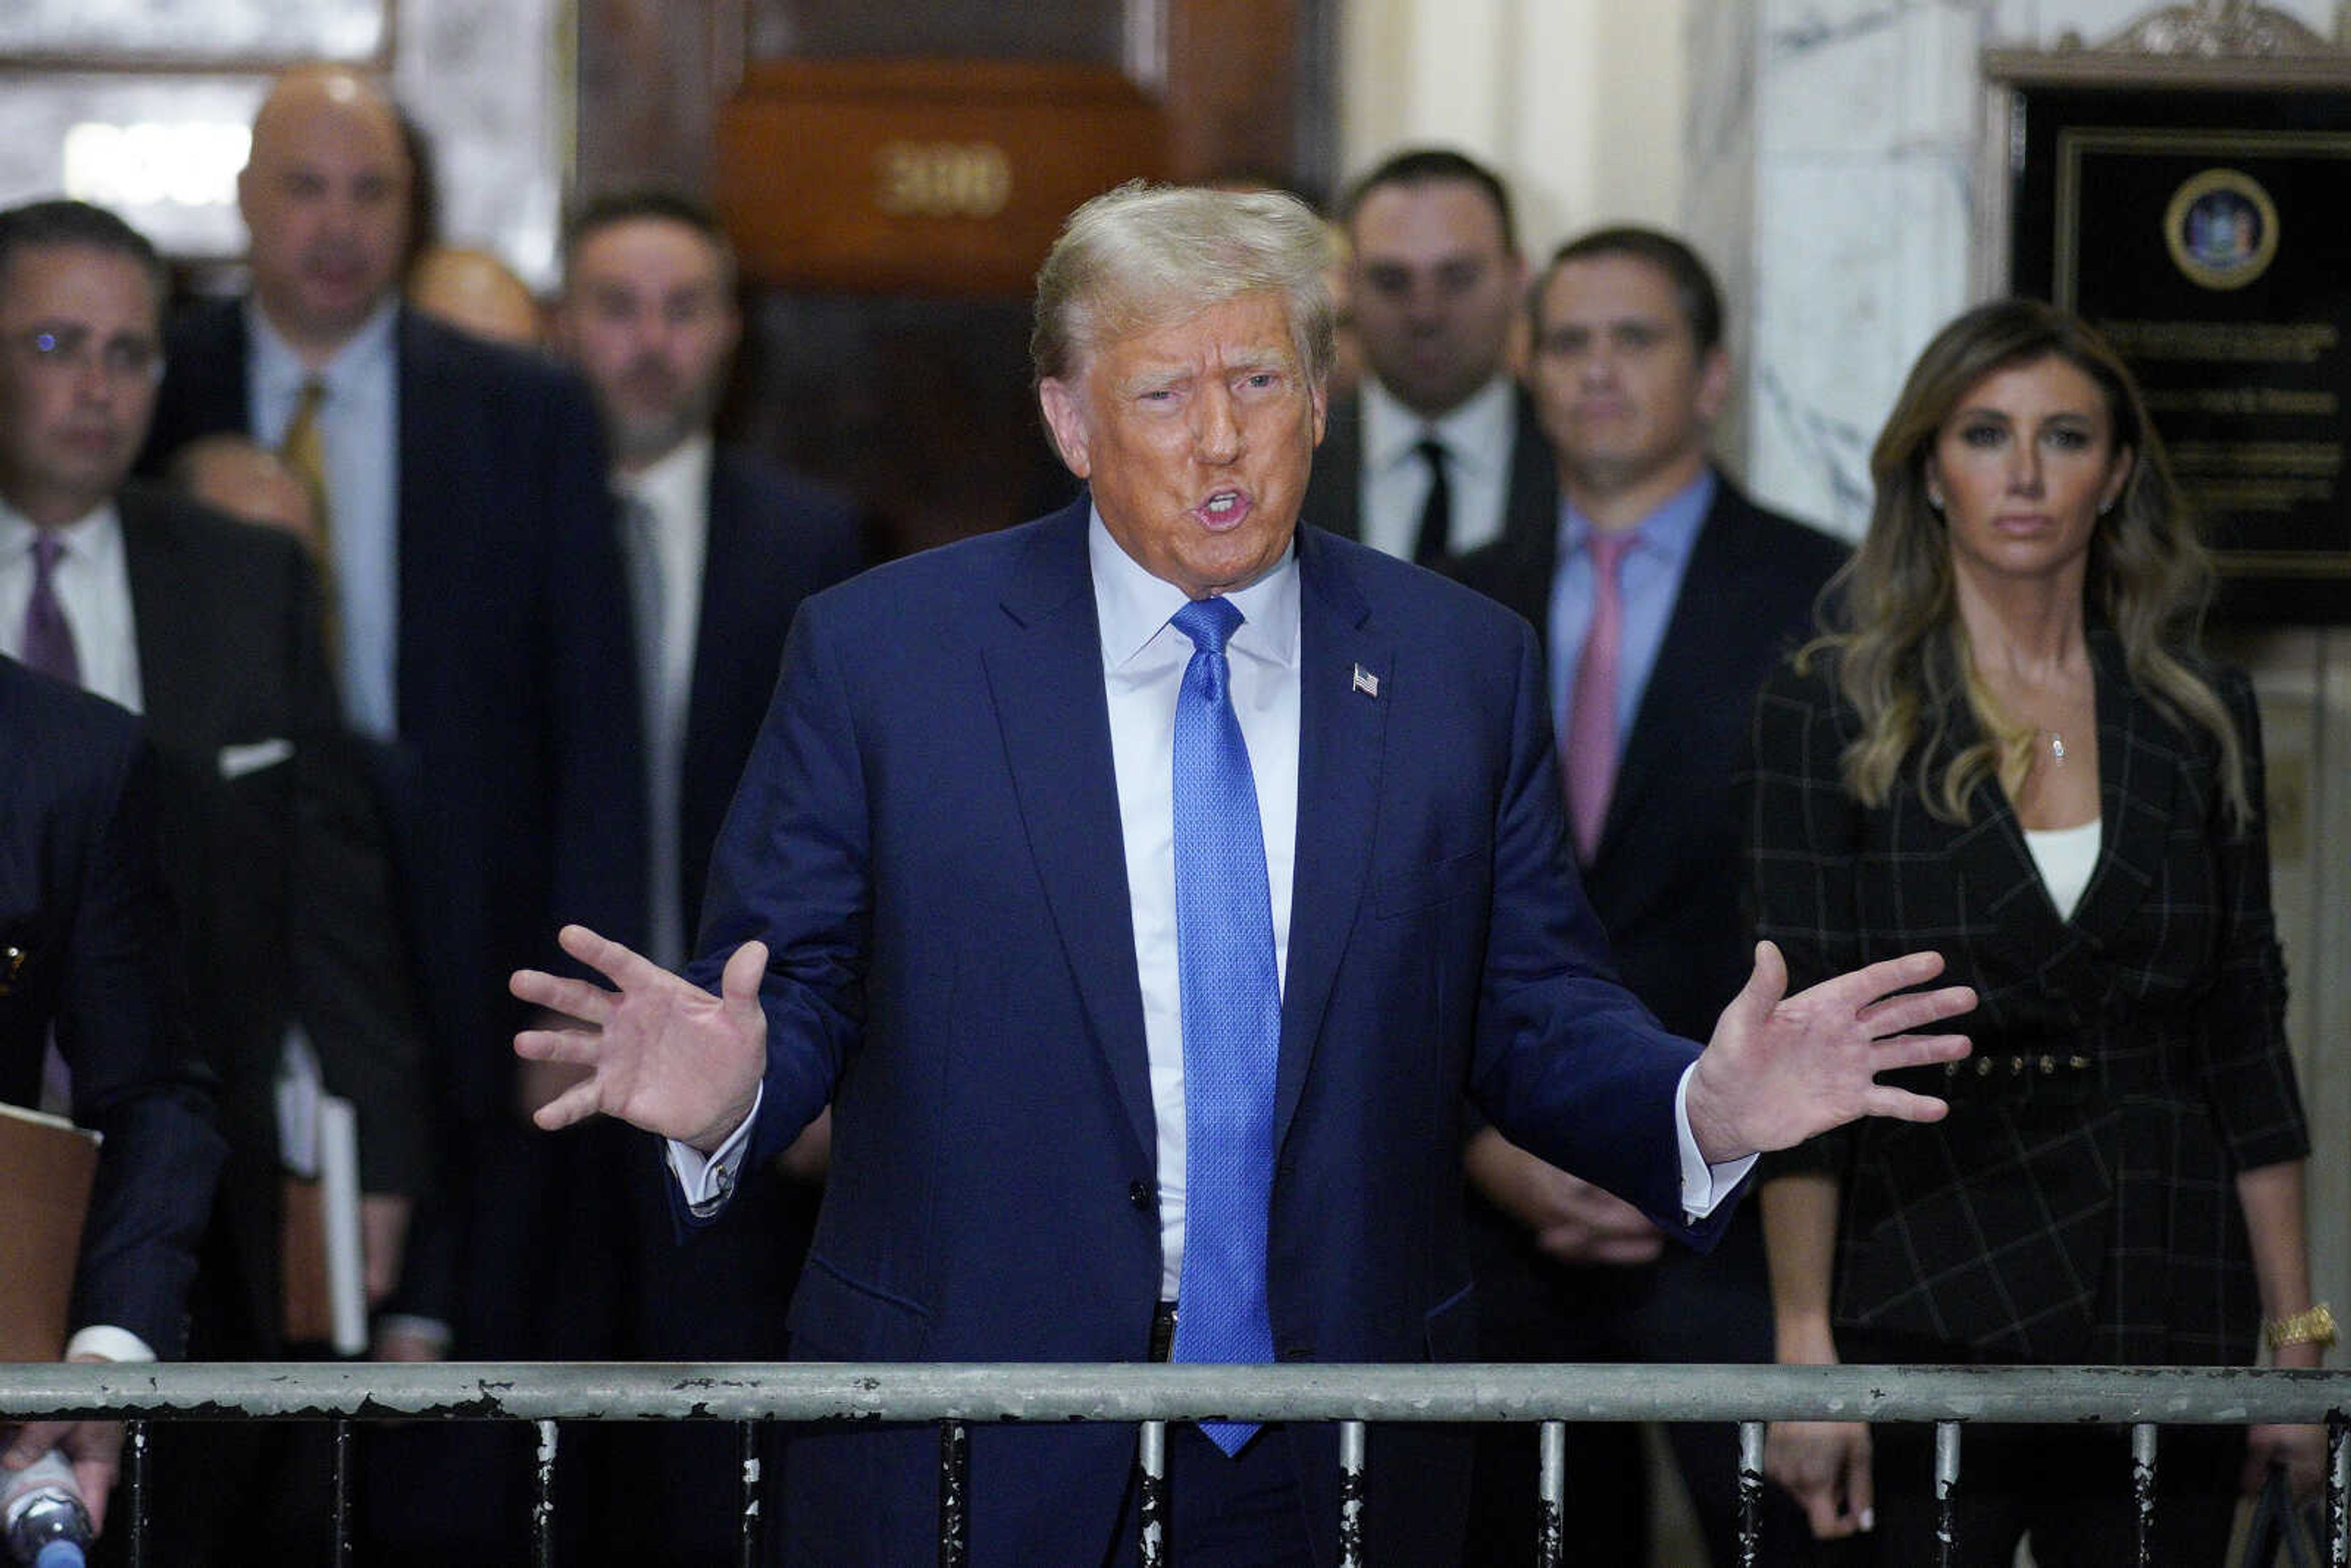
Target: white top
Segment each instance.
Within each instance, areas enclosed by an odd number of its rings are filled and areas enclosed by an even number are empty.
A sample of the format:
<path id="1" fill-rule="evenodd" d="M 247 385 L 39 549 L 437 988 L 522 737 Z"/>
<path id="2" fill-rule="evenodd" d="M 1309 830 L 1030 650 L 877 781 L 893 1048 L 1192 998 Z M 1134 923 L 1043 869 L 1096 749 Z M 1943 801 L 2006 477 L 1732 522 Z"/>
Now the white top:
<path id="1" fill-rule="evenodd" d="M 1497 539 L 1503 530 L 1517 423 L 1515 382 L 1503 373 L 1439 419 L 1430 422 L 1408 410 L 1374 379 L 1365 379 L 1360 395 L 1362 424 L 1361 518 L 1363 541 L 1396 558 L 1411 559 L 1430 485 L 1428 464 L 1416 449 L 1423 439 L 1436 439 L 1445 447 L 1449 501 L 1449 554 L 1458 556 Z"/>
<path id="2" fill-rule="evenodd" d="M 134 622 L 120 518 L 110 499 L 80 519 L 51 530 L 62 547 L 52 571 L 53 591 L 73 637 L 82 686 L 136 713 L 141 710 L 142 697 Z M 39 530 L 4 501 L 0 501 L 0 652 L 21 660 L 24 623 L 35 578 L 34 545 Z"/>
<path id="3" fill-rule="evenodd" d="M 2025 842 L 2051 899 L 2062 918 L 2070 919 L 2095 870 L 2101 847 L 2102 820 L 2096 818 L 2074 828 L 2024 831 Z"/>

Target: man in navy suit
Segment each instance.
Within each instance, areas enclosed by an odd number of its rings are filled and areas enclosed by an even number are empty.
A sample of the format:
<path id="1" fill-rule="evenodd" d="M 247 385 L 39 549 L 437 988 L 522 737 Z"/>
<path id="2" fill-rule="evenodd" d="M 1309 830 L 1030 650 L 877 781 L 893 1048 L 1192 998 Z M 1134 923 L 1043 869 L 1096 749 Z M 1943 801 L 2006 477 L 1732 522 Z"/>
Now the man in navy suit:
<path id="1" fill-rule="evenodd" d="M 577 377 L 536 353 L 478 340 L 402 308 L 396 284 L 409 222 L 410 163 L 392 108 L 374 83 L 340 68 L 300 68 L 277 82 L 259 110 L 238 194 L 251 239 L 251 297 L 201 306 L 173 323 L 147 460 L 156 470 L 183 443 L 217 430 L 242 431 L 298 460 L 321 492 L 331 632 L 346 718 L 368 745 L 400 873 L 404 929 L 420 975 L 445 1117 L 439 1186 L 414 1223 L 395 1313 L 377 1325 L 380 1354 L 509 1357 L 545 1354 L 566 1149 L 528 1138 L 505 1037 L 522 1019 L 501 983 L 512 962 L 546 952 L 550 912 L 593 905 L 632 933 L 644 925 L 643 796 L 630 619 L 593 405 Z M 421 1531 L 411 1551 L 464 1536 L 486 1561 L 520 1555 L 528 1440 L 507 1432 L 371 1433 L 371 1449 L 415 1460 L 402 1509 L 369 1514 Z M 495 1540 L 432 1519 L 443 1504 L 496 1523 Z M 469 1452 L 478 1443 L 509 1450 L 496 1468 Z"/>
<path id="2" fill-rule="evenodd" d="M 163 894 L 156 845 L 157 779 L 134 717 L 110 704 L 0 656 L 0 1102 L 32 1106 L 40 1097 L 45 1050 L 52 1039 L 70 1071 L 73 1120 L 104 1135 L 69 1307 L 70 1356 L 89 1360 L 151 1359 L 181 1352 L 187 1298 L 224 1147 L 213 1126 L 207 1081 L 189 1041 L 168 900 Z M 57 1446 L 72 1458 L 80 1492 L 101 1525 L 123 1436 L 119 1422 L 0 1424 L 0 1467 L 17 1470 Z M 31 353 L 14 319 L 0 354 Z M 0 407 L 0 430 L 8 429 L 17 411 Z M 87 359 L 72 373 L 99 374 Z"/>
<path id="3" fill-rule="evenodd" d="M 388 1289 L 427 1155 L 421 1036 L 378 818 L 339 721 L 321 645 L 315 572 L 302 547 L 280 531 L 241 524 L 156 487 L 122 482 L 145 433 L 155 391 L 167 269 L 147 240 L 112 214 L 79 202 L 49 200 L 0 211 L 0 299 L 57 345 L 87 344 L 139 365 L 0 364 L 7 432 L 0 455 L 0 649 L 31 658 L 37 645 L 53 671 L 142 716 L 157 765 L 164 880 L 180 915 L 191 1032 L 216 1079 L 220 1125 L 229 1145 L 191 1312 L 190 1350 L 201 1359 L 273 1359 L 284 1354 L 281 1250 L 285 1160 L 280 1122 L 281 1081 L 291 1078 L 352 1102 L 360 1128 L 362 1240 L 371 1285 Z M 264 1455 L 280 1450 L 290 1430 L 255 1423 L 223 1433 L 183 1424 L 159 1433 L 158 1520 L 190 1563 L 207 1560 L 217 1530 L 265 1494 L 277 1518 L 304 1496 Z M 46 633 L 10 612 L 25 588 L 55 606 Z"/>
<path id="4" fill-rule="evenodd" d="M 1614 775 L 1605 799 L 1589 802 L 1590 843 L 1578 849 L 1584 891 L 1606 928 L 1625 985 L 1677 1033 L 1700 1032 L 1745 981 L 1752 932 L 1738 894 L 1741 831 L 1731 805 L 1729 764 L 1765 674 L 1808 633 L 1814 599 L 1846 553 L 1827 535 L 1753 506 L 1708 459 L 1708 434 L 1731 383 L 1719 293 L 1704 262 L 1677 238 L 1647 229 L 1596 230 L 1561 247 L 1532 290 L 1532 392 L 1556 459 L 1563 500 L 1550 528 L 1500 542 L 1463 560 L 1460 578 L 1528 617 L 1547 647 L 1551 710 L 1564 741 L 1606 749 Z M 1468 1145 L 1483 1358 L 1499 1361 L 1770 1362 L 1771 1312 L 1758 1225 L 1743 1212 L 1704 1257 L 1668 1244 L 1637 1210 L 1483 1128 Z M 1482 1432 L 1471 1554 L 1497 1564 L 1530 1560 L 1536 1512 L 1532 1433 L 1499 1427 Z M 1606 1561 L 1646 1560 L 1642 1463 L 1630 1428 L 1591 1427 L 1574 1433 L 1573 1469 L 1623 1506 L 1578 1511 L 1586 1539 Z M 1717 1561 L 1736 1558 L 1735 1443 L 1731 1427 L 1678 1425 L 1671 1432 L 1696 1511 Z M 1630 540 L 1615 569 L 1620 637 L 1604 733 L 1577 723 L 1578 675 L 1595 624 L 1595 538 Z M 1762 1532 L 1768 1552 L 1806 1547 L 1809 1534 L 1793 1512 Z"/>
<path id="5" fill-rule="evenodd" d="M 1292 198 L 1131 185 L 1073 214 L 1039 277 L 1035 346 L 1041 404 L 1059 452 L 1091 494 L 1061 514 L 881 568 L 802 605 L 772 707 L 716 855 L 695 986 L 576 925 L 562 943 L 621 988 L 526 972 L 515 990 L 587 1026 L 519 1035 L 519 1052 L 593 1070 L 538 1115 L 551 1128 L 601 1111 L 667 1136 L 684 1207 L 698 1218 L 831 1102 L 834 1139 L 824 1210 L 790 1314 L 796 1357 L 855 1360 L 1426 1362 L 1469 1352 L 1471 1290 L 1459 1230 L 1461 1108 L 1471 1102 L 1516 1141 L 1585 1170 L 1682 1235 L 1716 1230 L 1751 1152 L 1864 1112 L 1933 1116 L 1940 1106 L 1870 1082 L 1875 1070 L 1961 1053 L 1956 1037 L 1880 1038 L 1969 1006 L 1963 990 L 1877 998 L 1931 977 L 1940 960 L 1918 954 L 1783 1000 L 1772 950 L 1706 1050 L 1667 1034 L 1616 982 L 1566 850 L 1538 651 L 1526 624 L 1454 583 L 1294 522 L 1323 415 L 1332 331 L 1320 223 Z M 1196 1563 L 1327 1563 L 1337 1555 L 1336 1442 L 1331 1427 L 1215 1426 L 1170 1432 L 1173 1552 Z M 969 1549 L 987 1564 L 1131 1562 L 1132 1433 L 1113 1427 L 1004 1427 L 971 1434 Z M 885 1565 L 935 1552 L 936 1437 L 926 1430 L 826 1428 L 795 1444 L 781 1521 L 789 1561 Z M 1447 1434 L 1398 1427 L 1374 1434 L 1368 1531 L 1396 1562 L 1440 1564 L 1458 1550 L 1467 1457 Z"/>
<path id="6" fill-rule="evenodd" d="M 592 389 L 611 451 L 624 553 L 634 591 L 650 817 L 650 955 L 668 967 L 684 963 L 696 925 L 710 854 L 774 687 L 788 629 L 802 598 L 852 575 L 863 563 L 857 514 L 844 499 L 750 453 L 715 442 L 711 426 L 740 334 L 733 248 L 714 216 L 694 199 L 648 189 L 599 197 L 580 214 L 566 235 L 564 283 L 554 314 L 555 342 Z M 748 1174 L 725 1213 L 678 1254 L 659 1148 L 614 1124 L 601 1131 L 615 1144 L 600 1174 L 614 1184 L 605 1203 L 577 1193 L 580 1253 L 616 1291 L 600 1353 L 633 1359 L 780 1361 L 789 1343 L 776 1302 L 790 1296 L 813 1219 L 824 1140 L 815 1129 L 787 1161 Z M 739 1494 L 732 1432 L 710 1424 L 583 1431 L 580 1440 L 608 1454 L 625 1483 L 590 1489 L 563 1517 L 592 1532 L 601 1552 L 642 1563 L 731 1561 Z"/>

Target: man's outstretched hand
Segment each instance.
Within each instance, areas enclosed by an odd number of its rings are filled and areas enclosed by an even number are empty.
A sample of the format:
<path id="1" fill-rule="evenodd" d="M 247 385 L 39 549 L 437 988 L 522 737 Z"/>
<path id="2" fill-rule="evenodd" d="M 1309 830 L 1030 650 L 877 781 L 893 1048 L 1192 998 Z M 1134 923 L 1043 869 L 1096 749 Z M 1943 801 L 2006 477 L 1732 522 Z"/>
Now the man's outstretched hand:
<path id="1" fill-rule="evenodd" d="M 533 970 L 517 971 L 509 982 L 515 997 L 577 1021 L 565 1027 L 528 1029 L 516 1035 L 515 1049 L 526 1060 L 565 1063 L 587 1070 L 587 1076 L 534 1112 L 536 1124 L 551 1132 L 601 1113 L 709 1154 L 749 1115 L 765 1066 L 766 1023 L 758 990 L 768 957 L 764 944 L 749 941 L 736 950 L 725 967 L 717 998 L 626 947 L 579 925 L 567 925 L 558 936 L 563 951 L 604 976 L 614 988 Z"/>
<path id="2" fill-rule="evenodd" d="M 1939 954 L 1916 953 L 1866 966 L 1788 997 L 1786 964 L 1775 944 L 1760 942 L 1751 977 L 1723 1013 L 1691 1076 L 1686 1103 L 1690 1128 L 1706 1160 L 1717 1164 L 1792 1145 L 1862 1115 L 1877 1115 L 1915 1122 L 1938 1121 L 1949 1108 L 1939 1100 L 1875 1082 L 1883 1071 L 1959 1060 L 1970 1049 L 1964 1035 L 1908 1032 L 1967 1013 L 1976 1006 L 1975 993 L 1966 986 L 1912 991 L 1943 972 Z"/>

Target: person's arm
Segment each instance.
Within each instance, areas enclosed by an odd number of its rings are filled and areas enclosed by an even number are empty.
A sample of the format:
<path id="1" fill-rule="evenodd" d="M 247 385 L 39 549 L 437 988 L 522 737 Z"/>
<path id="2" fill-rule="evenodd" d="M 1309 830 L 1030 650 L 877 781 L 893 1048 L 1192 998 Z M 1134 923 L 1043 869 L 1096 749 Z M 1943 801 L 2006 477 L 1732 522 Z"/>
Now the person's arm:
<path id="1" fill-rule="evenodd" d="M 185 1034 L 185 1004 L 172 955 L 179 951 L 157 859 L 154 773 L 143 746 L 132 738 L 110 779 L 80 874 L 55 1037 L 73 1072 L 75 1120 L 104 1135 L 74 1284 L 71 1321 L 82 1326 L 68 1359 L 98 1361 L 178 1352 L 195 1254 L 225 1148 L 213 1127 L 210 1097 Z M 55 1446 L 66 1452 L 95 1524 L 102 1525 L 123 1434 L 119 1422 L 37 1422 L 11 1431 L 0 1465 L 18 1469 Z"/>
<path id="2" fill-rule="evenodd" d="M 1836 768 L 1845 742 L 1823 672 L 1803 677 L 1783 665 L 1760 692 L 1733 785 L 1745 831 L 1750 901 L 1759 934 L 1781 944 L 1796 976 L 1809 979 L 1858 962 L 1864 950 L 1854 900 L 1855 810 Z M 1841 1360 L 1833 1328 L 1833 1271 L 1842 1197 L 1838 1165 L 1845 1134 L 1833 1134 L 1769 1161 L 1758 1192 L 1774 1319 L 1774 1355 L 1782 1365 L 1827 1365 Z M 1869 1429 L 1859 1423 L 1781 1422 L 1771 1424 L 1766 1448 L 1766 1471 L 1797 1497 L 1817 1538 L 1843 1537 L 1871 1527 L 1873 1500 Z"/>
<path id="3" fill-rule="evenodd" d="M 2305 1234 L 2304 1162 L 2293 1161 L 2241 1171 L 2236 1179 L 2265 1322 L 2277 1322 L 2303 1312 L 2312 1305 Z M 2273 1464 L 2284 1467 L 2298 1498 L 2315 1494 L 2324 1475 L 2326 1438 L 2324 1427 L 2308 1425 L 2264 1425 L 2249 1427 L 2242 1483 L 2246 1492 L 2257 1491 L 2266 1469 Z M 2273 1366 L 2314 1370 L 2324 1365 L 2325 1346 L 2307 1338 L 2301 1343 L 2278 1345 L 2271 1351 Z"/>
<path id="4" fill-rule="evenodd" d="M 2202 1006 L 2202 1084 L 2231 1155 L 2239 1166 L 2236 1186 L 2265 1322 L 2288 1318 L 2311 1305 L 2306 1242 L 2304 1158 L 2308 1149 L 2307 1129 L 2284 1028 L 2285 978 L 2271 902 L 2262 747 L 2258 712 L 2249 683 L 2235 670 L 2221 670 L 2216 685 L 2241 739 L 2251 816 L 2241 823 L 2230 820 L 2215 795 L 2212 831 L 2224 929 L 2218 976 Z M 2255 1490 L 2271 1462 L 2285 1465 L 2299 1496 L 2314 1491 L 2323 1468 L 2325 1435 L 2317 1427 L 2266 1426 L 2249 1428 L 2244 1487 Z M 2274 1364 L 2288 1368 L 2321 1365 L 2324 1347 L 2305 1343 L 2278 1347 Z"/>
<path id="5" fill-rule="evenodd" d="M 1829 1301 L 1840 1192 L 1834 1177 L 1821 1173 L 1804 1173 L 1768 1179 L 1759 1192 L 1774 1322 L 1774 1359 L 1782 1365 L 1833 1365 L 1840 1361 L 1833 1332 Z M 1872 1528 L 1873 1501 L 1870 1445 L 1867 1427 L 1859 1423 L 1781 1421 L 1771 1424 L 1766 1452 L 1766 1472 L 1797 1498 L 1817 1539 L 1837 1538 Z"/>
<path id="6" fill-rule="evenodd" d="M 1463 1164 L 1469 1183 L 1496 1207 L 1530 1231 L 1543 1254 L 1560 1263 L 1631 1266 L 1654 1261 L 1663 1250 L 1663 1232 L 1632 1205 L 1515 1145 L 1491 1126 L 1472 1133 L 1464 1148 Z"/>

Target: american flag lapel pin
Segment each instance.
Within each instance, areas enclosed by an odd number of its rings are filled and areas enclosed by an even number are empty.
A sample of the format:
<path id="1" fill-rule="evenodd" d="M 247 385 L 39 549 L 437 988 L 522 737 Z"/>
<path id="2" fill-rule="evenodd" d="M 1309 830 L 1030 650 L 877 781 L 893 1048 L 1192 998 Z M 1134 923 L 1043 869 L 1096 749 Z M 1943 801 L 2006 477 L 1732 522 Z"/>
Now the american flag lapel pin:
<path id="1" fill-rule="evenodd" d="M 1353 691 L 1375 699 L 1379 692 L 1379 681 L 1377 676 L 1367 670 L 1359 663 L 1353 665 L 1352 687 Z"/>

